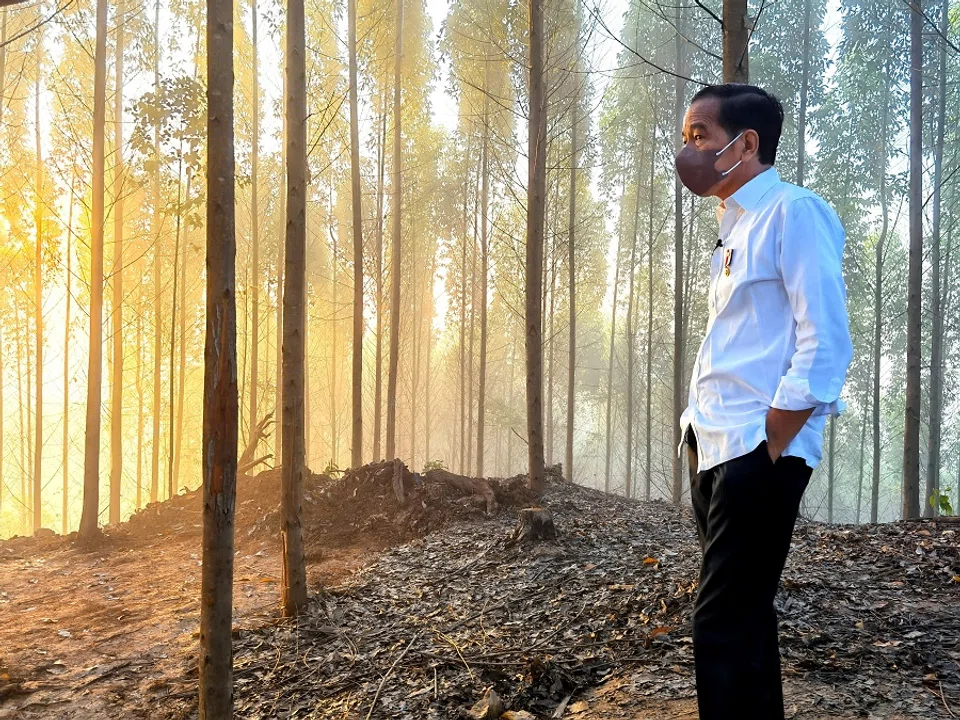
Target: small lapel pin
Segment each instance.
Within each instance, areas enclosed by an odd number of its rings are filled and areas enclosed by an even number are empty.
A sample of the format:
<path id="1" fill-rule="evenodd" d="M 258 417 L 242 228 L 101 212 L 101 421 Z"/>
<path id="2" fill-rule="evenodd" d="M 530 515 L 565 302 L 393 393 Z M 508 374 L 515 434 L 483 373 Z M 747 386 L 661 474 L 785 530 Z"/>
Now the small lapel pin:
<path id="1" fill-rule="evenodd" d="M 725 248 L 724 253 L 724 272 L 725 276 L 730 276 L 730 267 L 732 262 L 733 252 L 733 248 Z"/>

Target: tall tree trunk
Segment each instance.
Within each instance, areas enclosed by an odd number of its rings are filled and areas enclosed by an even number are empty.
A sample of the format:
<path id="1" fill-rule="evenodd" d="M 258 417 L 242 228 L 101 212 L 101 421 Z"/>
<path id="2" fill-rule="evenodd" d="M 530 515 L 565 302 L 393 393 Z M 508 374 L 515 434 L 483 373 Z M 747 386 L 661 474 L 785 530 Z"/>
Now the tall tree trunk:
<path id="1" fill-rule="evenodd" d="M 683 296 L 683 198 L 681 181 L 675 177 L 674 202 L 675 221 L 674 244 L 675 260 L 673 378 L 673 447 L 680 446 L 680 418 L 685 405 L 683 387 L 684 379 Z M 728 47 L 745 48 L 745 43 L 738 44 L 729 38 L 736 15 L 730 8 L 742 5 L 741 23 L 746 14 L 746 0 L 737 0 L 737 2 L 725 2 L 724 9 L 725 28 L 724 33 L 724 79 L 732 81 L 741 76 L 735 74 L 727 75 Z M 685 81 L 678 76 L 675 80 L 674 116 L 675 120 L 675 149 L 679 151 L 685 99 Z M 673 479 L 672 498 L 675 503 L 679 503 L 682 489 L 682 476 L 680 459 L 673 452 Z M 683 75 L 686 67 L 683 38 L 681 31 L 675 39 L 678 75 Z M 682 8 L 677 7 L 677 27 L 683 29 Z M 742 82 L 746 82 L 745 64 L 744 69 Z M 729 26 L 727 22 L 728 12 L 731 12 Z M 731 72 L 737 67 L 734 63 Z"/>
<path id="2" fill-rule="evenodd" d="M 29 388 L 25 398 L 24 391 L 24 379 L 26 375 L 23 360 L 23 347 L 26 342 L 27 326 L 25 321 L 21 322 L 19 304 L 14 304 L 14 312 L 16 331 L 15 341 L 16 347 L 16 370 L 18 401 L 18 433 L 20 437 L 19 448 L 20 487 L 21 525 L 22 534 L 27 535 L 27 516 L 28 502 L 27 479 L 27 450 L 26 446 L 29 435 L 29 430 L 25 416 L 29 395 Z"/>
<path id="3" fill-rule="evenodd" d="M 356 34 L 356 0 L 348 0 L 348 38 L 350 101 L 351 171 L 352 189 L 354 280 L 352 371 L 352 428 L 351 465 L 355 468 L 362 464 L 362 357 L 363 335 L 363 249 L 359 133 Z"/>
<path id="4" fill-rule="evenodd" d="M 653 279 L 654 275 L 654 226 L 653 222 L 655 197 L 654 186 L 656 163 L 656 153 L 652 152 L 650 156 L 648 223 L 647 257 L 648 261 L 647 286 L 648 291 L 647 304 L 646 362 L 645 395 L 645 500 L 649 501 L 651 497 L 652 475 L 652 379 L 653 345 L 654 295 Z M 657 133 L 657 124 L 652 122 L 651 147 L 656 147 Z"/>
<path id="5" fill-rule="evenodd" d="M 479 373 L 477 423 L 477 448 L 476 477 L 484 477 L 485 434 L 485 410 L 488 336 L 488 292 L 489 258 L 488 218 L 489 208 L 489 139 L 490 131 L 489 94 L 487 90 L 487 77 L 485 73 L 483 132 L 483 141 L 481 157 L 482 168 L 481 211 L 481 267 L 480 300 L 481 305 Z M 489 61 L 484 67 L 489 68 Z"/>
<path id="6" fill-rule="evenodd" d="M 804 0 L 803 35 L 803 49 L 801 82 L 797 128 L 797 169 L 796 184 L 803 187 L 805 180 L 805 169 L 806 151 L 805 147 L 809 90 L 810 50 L 810 41 L 812 16 L 812 0 Z"/>
<path id="7" fill-rule="evenodd" d="M 921 359 L 922 345 L 921 328 L 922 318 L 921 309 L 923 245 L 922 238 L 923 207 L 922 188 L 922 77 L 923 71 L 922 0 L 915 0 L 910 9 L 910 62 L 911 66 L 910 87 L 909 222 L 909 266 L 907 300 L 907 363 L 903 464 L 903 492 L 902 515 L 904 519 L 920 517 L 920 445 L 920 415 L 922 406 Z"/>
<path id="8" fill-rule="evenodd" d="M 120 507 L 122 491 L 123 454 L 122 449 L 123 379 L 123 230 L 124 218 L 123 177 L 124 173 L 123 158 L 123 67 L 125 12 L 125 3 L 121 1 L 117 6 L 116 15 L 114 114 L 113 220 L 114 230 L 113 264 L 111 281 L 112 287 L 112 355 L 111 410 L 111 456 L 109 522 L 115 524 L 120 522 Z"/>
<path id="9" fill-rule="evenodd" d="M 621 193 L 620 206 L 621 226 L 618 231 L 614 281 L 613 286 L 613 299 L 611 313 L 610 340 L 607 381 L 605 436 L 606 447 L 605 452 L 605 464 L 604 491 L 609 494 L 610 490 L 612 444 L 612 412 L 613 390 L 613 375 L 615 356 L 616 319 L 617 313 L 623 231 L 622 224 L 622 207 L 625 193 Z"/>
<path id="10" fill-rule="evenodd" d="M 641 183 L 641 177 L 645 147 L 641 146 L 636 165 L 634 209 L 632 225 L 633 237 L 628 271 L 629 277 L 628 305 L 626 321 L 626 339 L 628 356 L 626 401 L 627 405 L 627 424 L 625 457 L 626 461 L 624 493 L 627 498 L 632 498 L 634 491 L 633 474 L 634 442 L 634 383 L 635 343 L 634 318 L 636 261 Z"/>
<path id="11" fill-rule="evenodd" d="M 287 18 L 286 65 L 287 83 L 286 131 L 288 147 L 287 156 L 287 173 L 285 279 L 283 295 L 283 390 L 282 497 L 281 503 L 283 562 L 282 603 L 284 617 L 295 617 L 307 601 L 306 577 L 301 522 L 301 510 L 305 464 L 304 394 L 305 262 L 306 238 L 306 192 L 307 170 L 306 127 L 305 17 L 303 0 L 292 0 L 288 3 Z"/>
<path id="12" fill-rule="evenodd" d="M 855 524 L 860 524 L 861 520 L 862 495 L 864 475 L 866 428 L 866 424 L 868 403 L 864 401 L 863 410 L 860 421 L 861 429 L 860 438 L 857 494 Z"/>
<path id="13" fill-rule="evenodd" d="M 545 488 L 543 435 L 542 376 L 542 320 L 541 307 L 546 176 L 546 101 L 544 88 L 543 35 L 544 29 L 543 0 L 529 0 L 529 50 L 530 54 L 529 93 L 528 166 L 526 241 L 525 331 L 528 462 L 529 486 L 534 491 L 541 494 Z"/>
<path id="14" fill-rule="evenodd" d="M 259 150 L 260 128 L 260 98 L 258 28 L 259 22 L 257 0 L 251 0 L 252 95 L 251 184 L 251 289 L 251 339 L 250 362 L 249 411 L 249 428 L 252 437 L 260 420 L 258 407 L 259 395 L 259 351 L 260 317 L 259 311 L 261 282 L 259 248 Z"/>
<path id="15" fill-rule="evenodd" d="M 142 308 L 138 308 L 137 319 L 136 385 L 138 409 L 137 414 L 137 458 L 135 512 L 142 508 L 143 469 L 142 465 L 143 457 L 144 411 L 144 402 L 142 381 L 143 365 L 143 317 Z"/>
<path id="16" fill-rule="evenodd" d="M 43 322 L 42 301 L 43 279 L 42 273 L 43 265 L 43 162 L 40 125 L 40 76 L 42 64 L 38 56 L 35 89 L 35 132 L 36 152 L 35 221 L 36 239 L 34 272 L 35 350 L 36 366 L 35 431 L 33 473 L 33 532 L 42 528 L 42 485 L 43 411 Z"/>
<path id="17" fill-rule="evenodd" d="M 462 475 L 466 472 L 465 459 L 466 437 L 466 385 L 467 381 L 466 358 L 466 310 L 468 281 L 467 276 L 467 234 L 469 203 L 470 177 L 470 146 L 468 141 L 465 157 L 467 161 L 467 170 L 464 182 L 463 211 L 461 247 L 461 281 L 460 304 L 459 343 L 459 461 L 458 469 Z"/>
<path id="18" fill-rule="evenodd" d="M 207 146 L 208 150 L 206 248 L 207 285 L 202 449 L 203 489 L 203 559 L 201 589 L 199 688 L 199 718 L 206 720 L 232 717 L 233 703 L 232 660 L 232 598 L 239 405 L 236 346 L 235 217 L 235 181 L 233 107 L 233 4 L 224 0 L 207 0 Z"/>
<path id="19" fill-rule="evenodd" d="M 92 181 L 90 307 L 89 313 L 90 323 L 88 362 L 85 435 L 83 508 L 78 536 L 87 542 L 98 534 L 99 494 L 99 465 L 101 418 L 103 284 L 104 182 L 104 145 L 105 137 L 107 0 L 97 0 L 95 56 Z"/>
<path id="20" fill-rule="evenodd" d="M 402 127 L 401 104 L 402 76 L 404 0 L 397 0 L 397 27 L 394 69 L 394 94 L 393 103 L 394 125 L 393 153 L 393 236 L 391 283 L 391 314 L 387 404 L 386 455 L 387 459 L 394 459 L 396 455 L 396 419 L 397 379 L 399 355 L 400 295 L 401 269 L 401 223 L 402 197 L 401 150 Z"/>
<path id="21" fill-rule="evenodd" d="M 470 244 L 471 256 L 470 285 L 470 317 L 467 366 L 467 471 L 474 466 L 474 374 L 476 315 L 477 299 L 477 253 L 478 215 L 475 202 L 473 208 L 473 231 Z M 481 181 L 481 174 L 479 168 L 476 180 L 479 185 Z"/>
<path id="22" fill-rule="evenodd" d="M 750 22 L 748 16 L 747 0 L 724 0 L 722 16 L 723 22 L 723 83 L 748 83 L 749 79 L 748 44 L 750 37 Z"/>
<path id="23" fill-rule="evenodd" d="M 179 351 L 179 365 L 178 374 L 180 379 L 178 389 L 175 443 L 176 451 L 174 457 L 173 477 L 180 483 L 180 468 L 183 451 L 183 430 L 185 409 L 186 357 L 187 334 L 186 329 L 186 285 L 187 251 L 188 245 L 185 235 L 183 259 L 180 264 L 180 271 L 179 332 L 180 336 Z M 191 198 L 191 188 L 192 174 L 188 169 L 186 188 L 186 198 Z M 257 424 L 252 417 L 250 421 L 253 426 Z"/>
<path id="24" fill-rule="evenodd" d="M 383 220 L 384 200 L 385 153 L 387 126 L 387 115 L 384 107 L 385 99 L 381 98 L 382 115 L 381 120 L 381 129 L 378 135 L 378 166 L 376 264 L 376 322 L 377 326 L 375 360 L 374 432 L 373 445 L 373 461 L 381 461 L 382 384 L 383 338 L 383 258 L 384 224 Z"/>
<path id="25" fill-rule="evenodd" d="M 881 469 L 881 388 L 882 322 L 883 298 L 882 294 L 884 253 L 889 225 L 889 208 L 887 194 L 887 161 L 889 90 L 885 88 L 881 107 L 882 119 L 882 128 L 879 189 L 881 208 L 881 231 L 875 251 L 874 308 L 873 385 L 872 432 L 873 449 L 872 462 L 871 513 L 871 523 L 878 523 L 879 490 Z"/>
<path id="26" fill-rule="evenodd" d="M 72 272 L 73 220 L 75 193 L 74 177 L 71 176 L 65 253 L 66 257 L 66 285 L 65 300 L 63 370 L 63 409 L 62 432 L 62 456 L 61 460 L 63 476 L 62 483 L 62 534 L 67 535 L 70 527 L 69 516 L 69 427 L 70 387 L 70 339 L 72 304 Z M 2 408 L 0 408 L 0 450 L 2 447 Z M 1 464 L 0 466 L 0 477 L 3 477 Z M 141 432 L 138 438 L 143 438 Z"/>
<path id="27" fill-rule="evenodd" d="M 938 73 L 938 93 L 937 122 L 934 153 L 931 266 L 931 313 L 932 317 L 929 416 L 929 434 L 925 500 L 923 507 L 924 517 L 934 517 L 938 514 L 939 502 L 930 503 L 930 499 L 939 494 L 939 478 L 942 435 L 943 357 L 943 323 L 941 276 L 941 189 L 945 127 L 947 79 L 946 70 L 946 45 L 942 40 L 939 44 Z M 949 28 L 949 0 L 942 0 L 940 30 L 945 39 Z"/>
<path id="28" fill-rule="evenodd" d="M 178 291 L 180 286 L 179 273 L 180 263 L 185 262 L 185 258 L 181 260 L 180 255 L 182 220 L 182 181 L 183 150 L 181 143 L 177 175 L 178 181 L 176 211 L 176 222 L 174 248 L 172 307 L 170 328 L 169 351 L 168 421 L 167 497 L 172 498 L 176 493 L 176 484 L 179 480 L 175 475 L 176 470 L 175 457 L 176 440 L 175 425 L 175 376 L 176 322 L 178 309 L 179 295 Z"/>
<path id="29" fill-rule="evenodd" d="M 575 242 L 578 147 L 579 85 L 575 86 L 571 124 L 571 157 L 569 203 L 568 253 L 569 313 L 569 345 L 565 457 L 566 477 L 569 482 L 575 482 L 574 463 L 574 430 L 576 375 L 576 260 Z"/>
<path id="30" fill-rule="evenodd" d="M 278 243 L 278 278 L 276 296 L 277 305 L 276 309 L 277 317 L 275 346 L 276 358 L 275 396 L 274 406 L 276 419 L 274 441 L 274 455 L 278 462 L 282 462 L 283 452 L 282 446 L 283 426 L 282 415 L 283 403 L 282 399 L 283 351 L 283 297 L 285 285 L 285 243 Z M 286 169 L 288 168 L 288 124 L 287 120 L 288 108 L 288 79 L 286 69 L 283 74 L 282 89 L 283 97 L 282 101 L 283 121 L 281 125 L 281 173 L 284 184 L 283 224 L 285 234 L 288 221 L 288 209 L 286 201 L 288 193 Z"/>
<path id="31" fill-rule="evenodd" d="M 151 479 L 150 498 L 151 502 L 157 502 L 159 491 L 160 418 L 162 409 L 161 390 L 161 358 L 162 324 L 161 306 L 162 288 L 161 276 L 162 262 L 160 251 L 161 211 L 160 160 L 160 127 L 158 118 L 154 125 L 154 168 L 152 180 L 153 191 L 152 204 L 153 219 L 152 236 L 155 244 L 153 258 L 154 299 L 153 303 L 154 323 L 154 350 L 152 422 Z M 159 30 L 160 14 L 160 0 L 156 0 L 154 11 L 154 93 L 159 93 L 160 88 L 159 75 L 160 40 Z"/>

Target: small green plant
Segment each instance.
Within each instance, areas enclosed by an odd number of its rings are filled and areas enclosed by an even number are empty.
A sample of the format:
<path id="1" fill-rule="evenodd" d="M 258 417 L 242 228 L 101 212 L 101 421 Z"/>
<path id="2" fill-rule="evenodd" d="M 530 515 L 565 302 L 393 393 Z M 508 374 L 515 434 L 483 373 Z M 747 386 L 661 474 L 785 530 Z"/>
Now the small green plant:
<path id="1" fill-rule="evenodd" d="M 939 509 L 939 512 L 944 515 L 953 515 L 954 511 L 950 499 L 950 494 L 953 488 L 945 488 L 932 494 L 928 501 L 931 507 L 935 509 Z"/>
<path id="2" fill-rule="evenodd" d="M 336 463 L 331 459 L 323 470 L 323 474 L 324 474 L 331 478 L 336 478 L 343 474 L 344 471 L 338 467 Z"/>
<path id="3" fill-rule="evenodd" d="M 424 466 L 422 472 L 424 473 L 428 472 L 432 470 L 445 470 L 447 469 L 445 465 L 442 460 L 436 460 L 428 461 Z"/>

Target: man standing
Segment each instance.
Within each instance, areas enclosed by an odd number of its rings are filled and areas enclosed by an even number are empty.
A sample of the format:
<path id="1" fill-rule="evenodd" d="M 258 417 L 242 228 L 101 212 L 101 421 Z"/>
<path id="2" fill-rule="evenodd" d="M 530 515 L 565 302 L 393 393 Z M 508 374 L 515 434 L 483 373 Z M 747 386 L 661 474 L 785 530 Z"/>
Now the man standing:
<path id="1" fill-rule="evenodd" d="M 719 236 L 711 265 L 708 327 L 693 369 L 688 405 L 680 424 L 690 460 L 691 496 L 703 558 L 692 624 L 700 720 L 783 720 L 784 712 L 774 600 L 802 497 L 814 467 L 821 459 L 825 420 L 843 409 L 839 396 L 852 355 L 841 261 L 845 234 L 835 212 L 816 193 L 782 181 L 773 166 L 784 120 L 780 101 L 757 86 L 728 84 L 705 87 L 696 94 L 684 118 L 683 148 L 675 160 L 682 183 L 696 195 L 719 197 Z"/>

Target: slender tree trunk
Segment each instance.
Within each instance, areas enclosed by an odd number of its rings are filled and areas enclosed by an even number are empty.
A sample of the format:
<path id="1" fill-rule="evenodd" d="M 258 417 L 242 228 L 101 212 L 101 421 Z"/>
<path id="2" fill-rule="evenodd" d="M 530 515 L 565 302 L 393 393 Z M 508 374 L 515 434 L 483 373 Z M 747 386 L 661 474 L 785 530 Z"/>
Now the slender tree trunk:
<path id="1" fill-rule="evenodd" d="M 116 15 L 114 118 L 113 216 L 114 233 L 113 262 L 111 282 L 112 286 L 112 336 L 111 429 L 111 456 L 109 522 L 114 525 L 120 522 L 120 508 L 122 492 L 123 455 L 122 448 L 123 382 L 123 234 L 124 217 L 123 178 L 124 174 L 123 155 L 123 70 L 125 3 L 121 1 L 117 6 Z"/>
<path id="2" fill-rule="evenodd" d="M 480 300 L 481 306 L 479 374 L 477 428 L 477 477 L 484 477 L 485 436 L 485 410 L 488 336 L 488 292 L 489 258 L 488 218 L 489 208 L 489 142 L 490 128 L 489 95 L 486 88 L 487 79 L 485 74 L 483 130 L 483 142 L 481 158 L 482 167 L 481 212 L 481 267 Z"/>
<path id="3" fill-rule="evenodd" d="M 612 412 L 613 390 L 613 375 L 615 356 L 616 319 L 617 313 L 623 231 L 622 224 L 622 209 L 620 210 L 621 226 L 618 231 L 614 281 L 613 286 L 613 299 L 611 313 L 610 342 L 607 383 L 605 438 L 606 443 L 605 458 L 605 471 L 604 490 L 606 494 L 610 492 L 612 441 Z M 621 195 L 620 204 L 622 208 L 625 191 Z"/>
<path id="4" fill-rule="evenodd" d="M 181 232 L 182 222 L 182 194 L 181 187 L 183 150 L 181 145 L 177 176 L 178 180 L 173 271 L 172 313 L 170 326 L 169 355 L 168 420 L 167 497 L 172 498 L 176 493 L 176 484 L 179 480 L 175 475 L 176 470 L 174 457 L 176 436 L 175 429 L 175 377 L 176 321 L 178 309 L 179 293 L 179 264 L 185 260 L 180 259 Z"/>
<path id="5" fill-rule="evenodd" d="M 861 520 L 862 495 L 864 475 L 865 451 L 866 429 L 866 416 L 868 404 L 864 402 L 863 410 L 860 423 L 861 427 L 860 440 L 860 448 L 858 468 L 858 477 L 857 494 L 855 524 L 860 524 Z"/>
<path id="6" fill-rule="evenodd" d="M 25 320 L 21 323 L 19 304 L 14 304 L 14 311 L 16 330 L 16 369 L 18 400 L 18 432 L 20 436 L 19 449 L 20 486 L 21 526 L 22 533 L 27 535 L 27 516 L 28 502 L 27 479 L 27 442 L 29 435 L 29 430 L 25 414 L 29 397 L 29 387 L 25 398 L 24 391 L 24 379 L 26 375 L 23 360 L 23 347 L 26 342 L 27 324 Z"/>
<path id="7" fill-rule="evenodd" d="M 680 441 L 680 418 L 684 408 L 683 373 L 684 360 L 683 315 L 683 199 L 681 182 L 677 176 L 675 180 L 674 202 L 675 218 L 674 246 L 675 258 L 673 382 L 673 446 L 678 448 Z M 739 72 L 734 72 L 738 67 L 734 60 L 728 73 L 728 63 L 731 52 L 739 53 L 745 46 L 745 41 L 738 40 L 739 35 L 733 36 L 733 25 L 738 21 L 741 25 L 746 15 L 746 0 L 738 0 L 734 2 L 726 2 L 724 6 L 724 80 L 746 82 L 746 54 L 744 50 L 744 63 Z M 675 79 L 675 148 L 679 151 L 685 99 L 685 82 L 680 76 Z M 675 503 L 679 503 L 682 489 L 682 476 L 680 460 L 673 452 L 673 479 L 672 498 Z M 676 48 L 678 75 L 685 74 L 686 63 L 682 31 L 676 38 Z M 677 27 L 683 28 L 682 8 L 677 7 Z"/>
<path id="8" fill-rule="evenodd" d="M 35 221 L 36 239 L 34 271 L 35 350 L 36 366 L 35 430 L 33 474 L 33 529 L 34 533 L 42 527 L 42 480 L 43 418 L 43 315 L 42 307 L 43 287 L 43 171 L 43 160 L 40 127 L 40 83 L 41 63 L 38 57 L 35 90 L 35 132 L 36 150 Z"/>
<path id="9" fill-rule="evenodd" d="M 626 339 L 628 356 L 626 401 L 627 405 L 627 423 L 625 456 L 626 460 L 624 493 L 627 498 L 632 498 L 634 491 L 633 475 L 634 407 L 634 376 L 635 348 L 634 315 L 636 262 L 641 182 L 641 175 L 645 148 L 641 147 L 636 164 L 637 170 L 635 180 L 635 197 L 632 227 L 633 235 L 628 271 L 629 277 L 628 305 L 626 321 Z"/>
<path id="10" fill-rule="evenodd" d="M 295 617 L 307 602 L 306 578 L 301 523 L 301 510 L 305 464 L 304 399 L 304 368 L 306 209 L 307 156 L 306 143 L 306 120 L 305 21 L 303 0 L 292 0 L 288 3 L 286 58 L 287 89 L 286 130 L 288 146 L 287 157 L 286 267 L 283 297 L 283 393 L 282 496 L 281 507 L 283 560 L 282 606 L 284 616 Z"/>
<path id="11" fill-rule="evenodd" d="M 943 324 L 941 274 L 941 189 L 945 127 L 947 79 L 946 70 L 946 44 L 940 40 L 938 63 L 938 94 L 937 121 L 934 154 L 931 266 L 931 313 L 932 317 L 929 413 L 929 433 L 925 499 L 923 510 L 925 517 L 934 517 L 938 514 L 939 502 L 930 503 L 930 499 L 939 495 L 939 479 L 942 436 L 943 358 Z M 942 0 L 940 31 L 945 39 L 949 28 L 949 0 Z"/>
<path id="12" fill-rule="evenodd" d="M 576 373 L 576 263 L 575 240 L 578 148 L 579 87 L 575 85 L 571 124 L 571 157 L 569 203 L 568 253 L 569 313 L 569 345 L 565 460 L 566 477 L 569 482 L 575 482 L 574 463 L 574 432 Z M 577 45 L 579 51 L 579 36 Z"/>
<path id="13" fill-rule="evenodd" d="M 881 209 L 881 231 L 875 251 L 874 304 L 873 389 L 872 428 L 873 451 L 872 460 L 871 523 L 878 523 L 879 490 L 881 469 L 881 423 L 880 419 L 881 407 L 881 358 L 883 347 L 882 343 L 883 273 L 884 250 L 889 226 L 889 210 L 887 194 L 887 159 L 889 90 L 885 88 L 881 107 L 882 119 L 882 128 L 879 190 Z"/>
<path id="14" fill-rule="evenodd" d="M 153 269 L 154 291 L 153 311 L 154 315 L 154 351 L 152 420 L 151 479 L 150 498 L 151 502 L 157 502 L 159 491 L 160 418 L 162 409 L 161 390 L 161 358 L 162 324 L 161 305 L 162 287 L 161 276 L 162 260 L 160 252 L 161 215 L 160 180 L 160 135 L 159 118 L 154 125 L 154 157 L 155 163 L 152 181 L 153 187 L 153 219 L 154 265 Z M 156 0 L 154 18 L 154 92 L 159 93 L 160 86 L 159 78 L 160 37 L 159 32 L 160 10 L 160 0 Z"/>
<path id="15" fill-rule="evenodd" d="M 374 432 L 373 447 L 373 461 L 382 460 L 381 447 L 383 338 L 383 258 L 384 224 L 383 220 L 384 200 L 385 153 L 387 126 L 387 111 L 382 108 L 381 128 L 378 138 L 378 167 L 376 265 L 376 320 L 377 326 L 375 360 Z M 385 99 L 381 98 L 381 109 L 385 103 Z"/>
<path id="16" fill-rule="evenodd" d="M 747 0 L 724 0 L 722 17 L 723 21 L 723 83 L 749 83 L 748 45 L 750 37 L 750 28 L 748 16 Z"/>
<path id="17" fill-rule="evenodd" d="M 174 460 L 173 476 L 180 483 L 180 468 L 183 451 L 183 430 L 185 409 L 186 357 L 187 328 L 186 323 L 186 287 L 187 251 L 188 243 L 184 240 L 184 255 L 180 264 L 180 275 L 179 328 L 180 332 L 179 355 L 179 379 L 175 444 L 176 449 Z M 191 188 L 192 174 L 188 171 L 186 187 L 186 198 L 191 198 Z M 256 425 L 255 419 L 250 418 L 252 426 Z"/>
<path id="18" fill-rule="evenodd" d="M 647 253 L 648 259 L 647 288 L 648 292 L 647 303 L 646 364 L 645 393 L 646 398 L 645 419 L 645 500 L 649 501 L 651 497 L 652 475 L 652 379 L 653 345 L 654 295 L 653 279 L 654 275 L 654 226 L 653 222 L 655 193 L 654 186 L 656 163 L 656 153 L 651 152 L 650 158 Z M 656 121 L 652 126 L 651 147 L 656 147 L 657 132 Z"/>
<path id="19" fill-rule="evenodd" d="M 251 177 L 251 289 L 251 337 L 249 403 L 249 425 L 251 437 L 260 420 L 258 407 L 259 397 L 259 368 L 260 298 L 261 276 L 260 271 L 259 244 L 259 150 L 260 128 L 260 101 L 258 28 L 259 22 L 257 0 L 251 0 L 251 31 L 253 95 L 252 100 Z"/>
<path id="20" fill-rule="evenodd" d="M 797 129 L 797 185 L 803 186 L 805 181 L 805 169 L 806 151 L 805 147 L 809 90 L 810 44 L 812 5 L 812 0 L 804 0 L 803 39 L 803 49 L 801 82 L 799 106 Z"/>
<path id="21" fill-rule="evenodd" d="M 544 18 L 542 0 L 529 0 L 529 45 L 530 59 L 529 92 L 528 171 L 526 239 L 525 333 L 528 461 L 529 486 L 534 492 L 543 493 L 545 486 L 543 435 L 542 376 L 542 320 L 541 307 L 546 176 L 546 101 L 543 83 L 544 72 L 543 53 Z"/>
<path id="22" fill-rule="evenodd" d="M 828 451 L 829 455 L 828 468 L 828 515 L 827 519 L 828 523 L 834 523 L 834 501 L 836 478 L 835 449 L 836 449 L 836 421 L 835 417 L 831 417 L 829 423 L 829 442 Z"/>
<path id="23" fill-rule="evenodd" d="M 477 253 L 478 215 L 475 202 L 473 208 L 473 231 L 470 244 L 471 254 L 470 287 L 470 318 L 468 348 L 467 365 L 467 471 L 474 466 L 474 371 L 476 324 L 477 290 Z M 480 184 L 480 171 L 478 171 L 476 181 Z"/>
<path id="24" fill-rule="evenodd" d="M 546 446 L 545 450 L 547 467 L 554 465 L 554 451 L 555 447 L 554 436 L 554 408 L 555 316 L 556 282 L 557 271 L 556 262 L 556 229 L 547 225 L 549 232 L 546 243 L 548 248 L 549 286 L 549 320 L 547 341 L 547 349 L 548 357 L 546 410 L 545 414 L 546 428 Z M 555 192 L 553 208 L 559 208 L 559 193 Z M 558 181 L 553 187 L 559 186 Z"/>
<path id="25" fill-rule="evenodd" d="M 914 0 L 910 13 L 911 41 L 909 193 L 909 261 L 907 303 L 907 365 L 903 465 L 903 492 L 902 515 L 904 519 L 920 517 L 920 448 L 919 444 L 922 401 L 921 362 L 922 343 L 921 330 L 922 316 L 921 309 L 923 245 L 922 235 L 923 209 L 922 186 L 922 77 L 923 71 L 922 0 Z"/>
<path id="26" fill-rule="evenodd" d="M 206 720 L 233 717 L 232 653 L 232 598 L 239 403 L 236 348 L 235 215 L 235 179 L 233 113 L 233 4 L 224 0 L 207 0 L 207 64 L 208 140 L 206 254 L 207 275 L 203 429 L 202 436 L 203 500 L 203 558 L 201 592 L 199 687 L 199 718 Z"/>
<path id="27" fill-rule="evenodd" d="M 99 531 L 99 462 L 101 422 L 102 342 L 104 196 L 104 145 L 105 137 L 107 0 L 97 0 L 95 58 L 92 181 L 90 308 L 90 325 L 88 361 L 85 435 L 83 508 L 79 532 L 80 538 L 89 542 Z"/>
<path id="28" fill-rule="evenodd" d="M 137 416 L 137 457 L 135 511 L 139 511 L 142 507 L 143 471 L 142 463 L 143 457 L 144 409 L 144 403 L 142 379 L 143 365 L 143 317 L 142 308 L 138 308 L 137 319 L 136 385 L 138 409 Z"/>
<path id="29" fill-rule="evenodd" d="M 362 357 L 363 335 L 363 249 L 359 133 L 356 31 L 356 0 L 348 0 L 348 50 L 349 58 L 351 165 L 354 257 L 353 347 L 352 352 L 352 428 L 351 465 L 356 468 L 362 465 Z"/>
<path id="30" fill-rule="evenodd" d="M 282 463 L 283 453 L 282 445 L 283 425 L 282 415 L 283 407 L 282 397 L 283 353 L 283 296 L 285 285 L 285 243 L 279 243 L 277 264 L 278 268 L 278 278 L 276 294 L 277 311 L 276 338 L 275 342 L 276 362 L 275 395 L 275 416 L 274 454 L 277 461 Z M 281 174 L 284 184 L 283 224 L 286 232 L 288 221 L 288 209 L 286 201 L 289 191 L 286 172 L 288 165 L 288 124 L 287 120 L 288 108 L 288 83 L 287 72 L 284 70 L 282 85 L 283 97 L 282 101 L 283 119 L 281 126 Z"/>
<path id="31" fill-rule="evenodd" d="M 394 87 L 393 110 L 394 117 L 393 168 L 393 237 L 391 283 L 391 309 L 389 361 L 387 403 L 386 457 L 393 460 L 396 456 L 396 426 L 397 380 L 399 352 L 400 297 L 401 267 L 401 223 L 402 197 L 401 149 L 402 127 L 401 104 L 402 76 L 404 0 L 397 0 L 397 23 L 396 46 L 394 69 Z"/>
<path id="32" fill-rule="evenodd" d="M 462 475 L 466 472 L 465 459 L 466 437 L 466 385 L 467 381 L 466 358 L 466 310 L 468 282 L 467 277 L 467 234 L 469 203 L 470 175 L 470 146 L 468 142 L 466 155 L 467 169 L 464 185 L 462 235 L 461 244 L 461 282 L 459 336 L 459 382 L 460 386 L 459 399 L 459 471 Z"/>
<path id="33" fill-rule="evenodd" d="M 66 280 L 64 328 L 63 397 L 62 446 L 62 457 L 61 461 L 63 474 L 62 487 L 62 534 L 67 535 L 70 527 L 69 514 L 69 438 L 70 372 L 69 358 L 72 304 L 72 260 L 73 220 L 75 193 L 74 177 L 71 177 L 65 252 L 66 258 Z M 2 425 L 0 425 L 0 436 L 2 436 Z M 0 449 L 2 449 L 2 439 L 0 439 Z M 0 477 L 2 477 L 2 467 L 0 467 Z M 143 438 L 141 432 L 138 438 Z"/>

